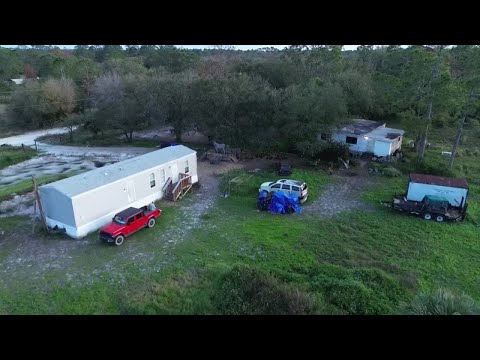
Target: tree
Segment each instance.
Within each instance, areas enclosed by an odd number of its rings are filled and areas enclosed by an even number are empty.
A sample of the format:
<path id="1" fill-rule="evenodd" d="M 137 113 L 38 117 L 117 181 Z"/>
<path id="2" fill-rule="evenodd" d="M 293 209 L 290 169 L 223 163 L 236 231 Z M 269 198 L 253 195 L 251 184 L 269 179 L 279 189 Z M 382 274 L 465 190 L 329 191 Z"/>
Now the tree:
<path id="1" fill-rule="evenodd" d="M 272 139 L 265 141 L 265 132 L 271 125 L 274 110 L 272 96 L 272 90 L 268 83 L 258 77 L 253 78 L 245 74 L 238 74 L 227 78 L 208 78 L 200 79 L 193 84 L 192 94 L 194 112 L 197 128 L 211 138 L 238 147 L 249 147 L 257 150 L 273 144 Z"/>
<path id="2" fill-rule="evenodd" d="M 174 75 L 170 74 L 166 74 L 162 76 L 157 76 L 152 78 L 148 85 L 148 91 L 151 95 L 149 103 L 149 107 L 156 118 L 157 123 L 173 125 L 175 137 L 177 141 L 181 141 L 182 135 L 187 128 L 191 127 L 191 121 L 192 110 L 190 106 L 191 98 L 191 91 L 192 85 L 197 75 L 190 73 L 183 73 Z M 156 106 L 152 106 L 152 99 Z"/>
<path id="3" fill-rule="evenodd" d="M 420 135 L 417 148 L 417 152 L 419 161 L 423 161 L 427 140 L 428 133 L 432 120 L 432 113 L 433 101 L 435 94 L 433 83 L 437 80 L 442 53 L 444 46 L 439 46 L 437 55 L 435 63 L 432 69 L 432 75 L 428 83 L 427 92 L 429 100 L 428 101 L 425 130 Z"/>
<path id="4" fill-rule="evenodd" d="M 282 129 L 283 137 L 288 141 L 290 150 L 296 149 L 298 143 L 305 141 L 314 142 L 320 132 L 325 133 L 330 132 L 332 127 L 340 121 L 345 121 L 347 113 L 347 106 L 345 96 L 343 90 L 339 84 L 330 82 L 324 83 L 319 79 L 312 79 L 306 84 L 292 86 L 286 89 L 282 93 L 281 101 L 277 107 L 276 116 L 276 126 Z"/>
<path id="5" fill-rule="evenodd" d="M 164 67 L 171 72 L 177 73 L 182 72 L 193 67 L 198 64 L 200 58 L 196 54 L 191 51 L 183 49 L 178 49 L 173 46 L 162 46 L 153 52 L 149 52 L 145 59 L 145 66 L 148 68 L 160 67 Z"/>
<path id="6" fill-rule="evenodd" d="M 133 142 L 133 132 L 141 129 L 148 125 L 150 118 L 149 114 L 144 105 L 144 98 L 143 85 L 145 78 L 139 76 L 129 75 L 122 77 L 115 73 L 111 73 L 99 77 L 95 83 L 92 95 L 92 101 L 94 106 L 97 110 L 94 115 L 95 120 L 91 122 L 90 127 L 93 132 L 103 131 L 108 128 L 121 130 L 125 137 L 127 142 Z"/>
<path id="7" fill-rule="evenodd" d="M 32 65 L 28 64 L 26 64 L 24 68 L 24 75 L 25 79 L 35 79 L 37 78 L 37 74 L 35 70 Z"/>
<path id="8" fill-rule="evenodd" d="M 138 75 L 145 74 L 147 70 L 144 66 L 142 60 L 136 57 L 130 57 L 126 58 L 111 58 L 104 62 L 104 66 L 105 72 L 110 73 L 116 73 L 122 76 L 129 74 L 136 74 Z"/>
<path id="9" fill-rule="evenodd" d="M 22 63 L 17 53 L 9 49 L 0 48 L 0 81 L 3 81 L 18 77 L 18 75 L 22 73 L 22 67 L 23 69 Z"/>
<path id="10" fill-rule="evenodd" d="M 74 86 L 71 79 L 64 78 L 62 79 L 49 79 L 44 83 L 32 80 L 27 80 L 24 87 L 18 88 L 13 95 L 9 110 L 12 119 L 18 127 L 33 129 L 50 127 L 59 122 L 65 117 L 73 112 L 76 106 L 76 95 Z"/>
<path id="11" fill-rule="evenodd" d="M 65 78 L 58 79 L 48 79 L 42 86 L 42 90 L 41 95 L 44 101 L 41 102 L 41 107 L 40 107 L 45 124 L 52 125 L 73 112 L 76 106 L 76 97 L 75 88 L 71 79 Z"/>

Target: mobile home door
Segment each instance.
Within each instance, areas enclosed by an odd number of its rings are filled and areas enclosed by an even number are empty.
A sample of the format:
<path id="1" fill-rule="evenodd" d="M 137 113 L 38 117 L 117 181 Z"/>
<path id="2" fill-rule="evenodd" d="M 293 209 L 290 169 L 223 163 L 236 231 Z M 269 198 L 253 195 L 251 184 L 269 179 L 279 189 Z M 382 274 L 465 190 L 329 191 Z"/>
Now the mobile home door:
<path id="1" fill-rule="evenodd" d="M 177 164 L 176 163 L 169 165 L 170 174 L 171 172 L 172 182 L 175 183 L 178 181 L 179 177 Z"/>
<path id="2" fill-rule="evenodd" d="M 134 181 L 128 181 L 127 184 L 127 193 L 128 201 L 131 202 L 132 202 L 136 200 L 136 195 Z"/>

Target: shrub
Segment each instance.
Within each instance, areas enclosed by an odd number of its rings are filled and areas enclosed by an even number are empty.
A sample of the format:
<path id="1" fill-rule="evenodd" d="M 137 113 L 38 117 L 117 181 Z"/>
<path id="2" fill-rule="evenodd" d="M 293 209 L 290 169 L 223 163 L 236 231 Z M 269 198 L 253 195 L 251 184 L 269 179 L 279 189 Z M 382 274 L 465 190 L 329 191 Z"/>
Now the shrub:
<path id="1" fill-rule="evenodd" d="M 302 156 L 308 158 L 312 160 L 319 160 L 326 162 L 336 162 L 339 157 L 346 158 L 348 157 L 348 145 L 335 142 L 330 140 L 326 141 L 322 141 L 310 142 L 302 142 L 297 144 L 296 149 L 300 152 Z"/>
<path id="2" fill-rule="evenodd" d="M 416 297 L 412 303 L 408 304 L 402 303 L 401 310 L 403 314 L 416 315 L 476 315 L 480 314 L 480 308 L 472 298 L 464 294 L 460 295 L 456 295 L 450 292 L 449 290 L 440 288 L 437 292 L 430 294 L 421 294 Z"/>
<path id="3" fill-rule="evenodd" d="M 281 283 L 274 276 L 262 272 L 256 269 L 241 265 L 243 266 L 236 266 L 220 280 L 219 288 L 213 300 L 220 314 L 239 315 L 271 315 L 276 314 L 283 315 L 290 314 L 294 315 L 308 314 L 314 312 L 315 304 L 316 301 L 314 296 L 290 284 Z"/>
<path id="4" fill-rule="evenodd" d="M 402 175 L 402 172 L 399 170 L 391 166 L 389 166 L 384 169 L 383 168 L 382 174 L 389 177 L 397 177 Z"/>

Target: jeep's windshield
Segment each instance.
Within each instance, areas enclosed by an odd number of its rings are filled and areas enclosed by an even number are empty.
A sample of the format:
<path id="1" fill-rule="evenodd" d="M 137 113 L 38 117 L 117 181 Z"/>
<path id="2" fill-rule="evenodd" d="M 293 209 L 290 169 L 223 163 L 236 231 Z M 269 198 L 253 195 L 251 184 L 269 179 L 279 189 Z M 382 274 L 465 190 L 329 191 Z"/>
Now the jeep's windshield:
<path id="1" fill-rule="evenodd" d="M 118 223 L 119 224 L 124 225 L 126 224 L 126 220 L 122 218 L 119 216 L 115 216 L 114 218 L 114 222 Z"/>

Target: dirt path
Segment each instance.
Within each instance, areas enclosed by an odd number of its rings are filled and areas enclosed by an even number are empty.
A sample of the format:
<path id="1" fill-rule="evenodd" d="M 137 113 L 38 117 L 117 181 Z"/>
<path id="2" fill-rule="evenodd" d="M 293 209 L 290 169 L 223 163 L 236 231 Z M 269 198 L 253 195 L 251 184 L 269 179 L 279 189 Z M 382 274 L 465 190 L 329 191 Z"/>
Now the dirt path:
<path id="1" fill-rule="evenodd" d="M 142 273 L 160 272 L 166 264 L 175 262 L 174 254 L 170 249 L 186 239 L 199 228 L 215 231 L 213 224 L 203 221 L 202 216 L 208 212 L 220 198 L 219 182 L 221 174 L 233 169 L 259 167 L 254 161 L 242 163 L 223 163 L 219 165 L 213 165 L 206 162 L 198 162 L 200 186 L 187 197 L 176 203 L 165 203 L 164 211 L 168 211 L 168 206 L 177 207 L 180 213 L 177 221 L 173 222 L 155 238 L 143 242 L 140 234 L 137 241 L 127 241 L 120 249 L 101 245 L 97 240 L 87 239 L 73 240 L 64 236 L 44 236 L 32 235 L 29 225 L 25 233 L 13 232 L 6 234 L 0 232 L 0 283 L 5 282 L 14 283 L 23 279 L 42 280 L 53 270 L 60 274 L 55 282 L 68 283 L 77 286 L 94 283 L 97 278 L 106 276 L 112 282 L 121 283 L 124 279 L 126 267 L 134 266 Z M 331 216 L 340 212 L 356 208 L 369 209 L 368 205 L 357 199 L 360 192 L 366 188 L 371 179 L 363 175 L 351 176 L 336 175 L 334 183 L 328 185 L 318 200 L 304 207 L 304 212 L 307 216 L 318 215 Z"/>
<path id="2" fill-rule="evenodd" d="M 237 163 L 224 163 L 220 166 L 210 164 L 206 162 L 199 162 L 198 170 L 200 185 L 191 195 L 174 204 L 170 202 L 169 206 L 178 206 L 181 214 L 182 223 L 172 223 L 154 242 L 138 241 L 126 242 L 121 248 L 117 249 L 108 247 L 98 248 L 103 245 L 95 241 L 85 239 L 73 240 L 67 237 L 51 237 L 31 235 L 29 230 L 24 234 L 16 232 L 5 234 L 0 233 L 0 284 L 3 276 L 6 282 L 10 278 L 8 274 L 14 274 L 14 279 L 43 279 L 48 272 L 55 270 L 63 272 L 62 281 L 68 281 L 75 280 L 76 285 L 93 283 L 97 277 L 107 274 L 114 281 L 121 281 L 124 277 L 124 269 L 126 265 L 134 265 L 143 273 L 160 271 L 166 263 L 172 261 L 170 248 L 188 238 L 190 234 L 200 227 L 211 226 L 202 222 L 202 215 L 206 214 L 220 197 L 219 188 L 220 175 L 230 170 L 243 168 L 245 164 Z M 90 261 L 85 257 L 91 257 L 100 264 L 91 269 L 74 270 L 76 263 L 80 261 Z M 29 210 L 22 209 L 26 214 L 30 214 Z"/>
<path id="3" fill-rule="evenodd" d="M 359 198 L 360 194 L 369 187 L 374 186 L 374 182 L 368 174 L 368 167 L 366 162 L 362 162 L 359 168 L 351 170 L 340 170 L 337 174 L 333 176 L 333 182 L 327 185 L 319 198 L 303 208 L 303 213 L 310 215 L 333 216 L 345 211 L 357 209 L 362 209 L 368 211 L 374 210 L 373 206 L 365 202 Z"/>
<path id="4" fill-rule="evenodd" d="M 68 132 L 67 128 L 51 128 L 53 129 L 40 130 L 28 132 L 24 134 L 9 137 L 5 138 L 0 138 L 0 145 L 6 144 L 7 145 L 17 146 L 21 146 L 21 144 L 30 145 L 28 146 L 34 145 L 36 138 L 46 135 L 61 134 Z"/>

